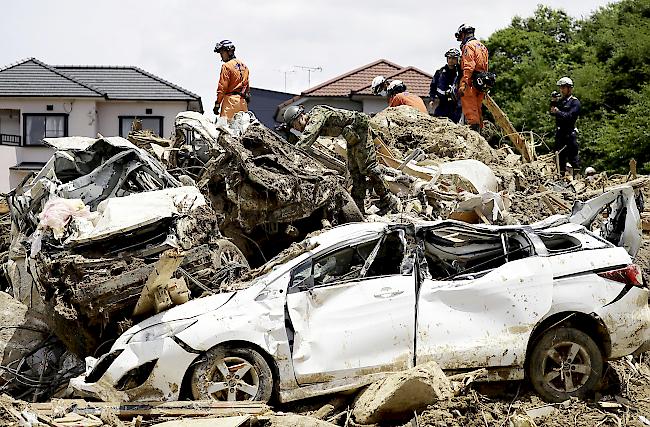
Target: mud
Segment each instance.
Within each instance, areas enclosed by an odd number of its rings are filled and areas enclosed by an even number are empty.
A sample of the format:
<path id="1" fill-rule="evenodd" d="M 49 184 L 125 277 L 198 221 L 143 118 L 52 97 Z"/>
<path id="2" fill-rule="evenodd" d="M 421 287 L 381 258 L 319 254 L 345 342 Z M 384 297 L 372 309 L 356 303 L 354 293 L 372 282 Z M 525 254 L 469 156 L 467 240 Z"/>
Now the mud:
<path id="1" fill-rule="evenodd" d="M 498 156 L 483 137 L 466 126 L 458 125 L 447 120 L 429 116 L 409 107 L 401 106 L 383 110 L 370 120 L 372 131 L 376 133 L 389 147 L 393 147 L 401 152 L 405 152 L 415 148 L 420 148 L 431 157 L 443 160 L 448 159 L 458 160 L 463 159 L 475 159 L 489 164 L 497 160 Z"/>

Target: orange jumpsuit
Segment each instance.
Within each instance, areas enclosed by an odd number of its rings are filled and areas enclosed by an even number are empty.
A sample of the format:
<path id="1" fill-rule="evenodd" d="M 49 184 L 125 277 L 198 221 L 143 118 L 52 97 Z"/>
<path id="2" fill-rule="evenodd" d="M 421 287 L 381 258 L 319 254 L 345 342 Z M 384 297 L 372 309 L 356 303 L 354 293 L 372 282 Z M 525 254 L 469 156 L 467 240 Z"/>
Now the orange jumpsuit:
<path id="1" fill-rule="evenodd" d="M 417 109 L 423 113 L 428 114 L 427 109 L 423 101 L 419 96 L 412 94 L 408 92 L 403 92 L 397 94 L 393 96 L 389 99 L 389 107 L 395 107 L 401 105 L 407 105 Z"/>
<path id="2" fill-rule="evenodd" d="M 474 87 L 472 77 L 474 72 L 481 72 L 488 71 L 488 49 L 479 41 L 472 38 L 462 46 L 461 66 L 462 74 L 461 80 L 459 86 L 462 90 L 464 87 L 464 93 L 461 98 L 461 104 L 466 123 L 470 125 L 478 125 L 483 128 L 482 111 L 482 104 L 485 94 Z"/>
<path id="3" fill-rule="evenodd" d="M 232 119 L 235 114 L 240 111 L 248 111 L 248 105 L 243 95 L 248 95 L 250 91 L 249 82 L 249 71 L 246 65 L 241 62 L 237 58 L 233 58 L 222 65 L 217 92 L 217 102 L 220 106 L 220 116 Z"/>

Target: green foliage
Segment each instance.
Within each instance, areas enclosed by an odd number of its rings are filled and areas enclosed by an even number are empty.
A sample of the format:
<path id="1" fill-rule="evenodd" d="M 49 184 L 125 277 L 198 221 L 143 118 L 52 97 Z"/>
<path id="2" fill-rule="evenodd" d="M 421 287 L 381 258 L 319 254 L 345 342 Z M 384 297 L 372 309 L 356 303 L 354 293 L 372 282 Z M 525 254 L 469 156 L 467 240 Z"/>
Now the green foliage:
<path id="1" fill-rule="evenodd" d="M 490 51 L 490 69 L 497 73 L 497 85 L 491 93 L 518 130 L 531 130 L 546 137 L 551 145 L 554 121 L 548 113 L 550 92 L 556 89 L 555 83 L 562 76 L 570 76 L 575 82 L 575 94 L 583 104 L 579 122 L 581 151 L 584 162 L 608 170 L 625 170 L 631 157 L 635 157 L 643 172 L 650 172 L 650 120 L 648 116 L 650 103 L 650 0 L 625 0 L 604 7 L 585 20 L 575 20 L 562 11 L 540 5 L 530 18 L 515 17 L 509 26 L 492 34 L 485 43 Z"/>

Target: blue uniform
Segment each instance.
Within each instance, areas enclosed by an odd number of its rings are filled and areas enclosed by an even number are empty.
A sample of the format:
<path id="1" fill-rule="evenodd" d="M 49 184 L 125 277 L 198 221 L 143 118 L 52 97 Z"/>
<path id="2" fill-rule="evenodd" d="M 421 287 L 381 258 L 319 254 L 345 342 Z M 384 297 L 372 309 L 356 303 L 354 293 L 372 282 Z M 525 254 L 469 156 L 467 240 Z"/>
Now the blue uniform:
<path id="1" fill-rule="evenodd" d="M 451 120 L 456 123 L 460 120 L 461 113 L 462 111 L 459 98 L 457 95 L 457 86 L 460 75 L 460 67 L 456 66 L 451 69 L 446 65 L 436 71 L 430 85 L 430 100 L 440 99 L 440 103 L 434 112 L 434 116 L 439 117 L 447 117 Z"/>
<path id="2" fill-rule="evenodd" d="M 580 102 L 575 96 L 571 95 L 558 101 L 557 107 L 559 111 L 554 113 L 556 122 L 556 133 L 555 138 L 556 144 L 555 148 L 559 153 L 559 165 L 561 174 L 565 172 L 567 161 L 575 169 L 580 168 L 579 153 L 579 146 L 577 140 L 577 134 L 576 123 L 580 110 Z"/>

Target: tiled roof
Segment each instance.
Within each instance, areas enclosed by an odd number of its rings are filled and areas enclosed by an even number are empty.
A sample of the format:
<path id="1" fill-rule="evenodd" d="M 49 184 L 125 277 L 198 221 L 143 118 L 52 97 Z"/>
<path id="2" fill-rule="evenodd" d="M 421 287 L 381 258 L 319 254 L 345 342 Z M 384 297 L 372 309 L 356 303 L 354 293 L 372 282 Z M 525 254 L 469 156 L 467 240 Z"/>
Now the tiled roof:
<path id="1" fill-rule="evenodd" d="M 384 59 L 381 59 L 372 63 L 363 66 L 304 91 L 301 95 L 304 96 L 349 96 L 352 90 L 370 83 L 375 76 L 391 74 L 402 69 L 402 67 Z"/>
<path id="2" fill-rule="evenodd" d="M 428 97 L 430 84 L 433 76 L 417 68 L 411 66 L 397 71 L 389 75 L 383 75 L 389 80 L 400 80 L 405 83 L 408 91 L 421 97 Z M 358 89 L 352 91 L 352 94 L 359 95 L 372 95 L 371 84 L 369 83 Z"/>
<path id="3" fill-rule="evenodd" d="M 200 102 L 200 96 L 136 67 L 96 66 L 50 66 L 34 58 L 30 58 L 13 65 L 0 69 L 0 97 L 33 97 L 37 96 L 58 97 L 99 97 L 118 100 L 167 100 L 196 101 Z"/>
<path id="4" fill-rule="evenodd" d="M 104 97 L 103 93 L 87 84 L 63 73 L 46 64 L 33 58 L 29 58 L 13 65 L 0 69 L 0 96 L 6 97 L 57 96 L 86 97 Z"/>
<path id="5" fill-rule="evenodd" d="M 370 83 L 375 76 L 382 75 L 391 74 L 404 68 L 384 59 L 380 59 L 371 63 L 358 68 L 329 80 L 321 84 L 308 89 L 288 100 L 278 106 L 278 112 L 304 97 L 346 97 L 350 96 L 353 90 Z"/>
<path id="6" fill-rule="evenodd" d="M 200 96 L 136 67 L 98 66 L 76 66 L 62 65 L 54 68 L 78 80 L 89 84 L 105 93 L 109 99 L 139 100 L 197 100 Z"/>

